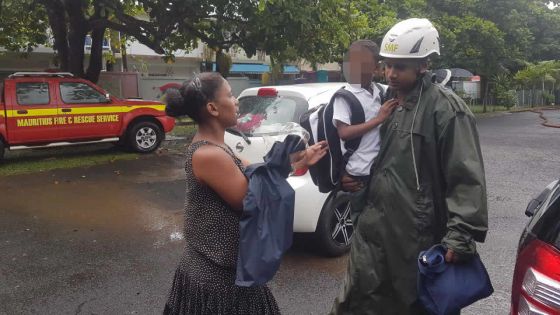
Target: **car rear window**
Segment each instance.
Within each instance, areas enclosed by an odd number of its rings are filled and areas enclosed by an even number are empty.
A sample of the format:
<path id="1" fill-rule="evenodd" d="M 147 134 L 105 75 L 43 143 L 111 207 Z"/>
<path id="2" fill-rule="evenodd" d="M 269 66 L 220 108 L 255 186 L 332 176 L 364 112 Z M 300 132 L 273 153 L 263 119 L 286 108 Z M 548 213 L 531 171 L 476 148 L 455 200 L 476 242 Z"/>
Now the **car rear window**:
<path id="1" fill-rule="evenodd" d="M 550 202 L 547 208 L 540 209 L 539 212 L 542 212 L 542 216 L 540 216 L 534 226 L 530 229 L 537 237 L 539 239 L 554 246 L 560 250 L 560 187 L 556 186 L 552 191 L 550 198 Z"/>
<path id="2" fill-rule="evenodd" d="M 49 104 L 50 102 L 49 86 L 48 83 L 38 82 L 21 82 L 16 84 L 16 93 L 17 103 L 20 105 L 42 105 Z"/>
<path id="3" fill-rule="evenodd" d="M 557 189 L 552 197 L 551 201 L 551 205 L 548 211 L 556 213 L 555 220 L 555 224 L 551 224 L 551 228 L 549 233 L 549 237 L 555 247 L 560 250 L 560 189 Z"/>
<path id="4" fill-rule="evenodd" d="M 284 97 L 280 96 L 276 97 L 249 96 L 239 99 L 239 116 L 237 126 L 238 130 L 250 136 L 271 134 L 282 130 L 283 126 L 289 123 L 298 122 L 299 118 L 308 108 L 307 102 L 304 98 L 290 97 Z"/>

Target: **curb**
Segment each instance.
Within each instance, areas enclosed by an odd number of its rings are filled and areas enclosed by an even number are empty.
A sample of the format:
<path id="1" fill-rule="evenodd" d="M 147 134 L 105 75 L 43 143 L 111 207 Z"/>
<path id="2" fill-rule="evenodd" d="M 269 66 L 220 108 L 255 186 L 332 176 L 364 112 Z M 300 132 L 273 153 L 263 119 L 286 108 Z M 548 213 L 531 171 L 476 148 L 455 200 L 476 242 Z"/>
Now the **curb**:
<path id="1" fill-rule="evenodd" d="M 525 110 L 510 111 L 511 113 L 528 112 L 532 112 L 537 114 L 540 116 L 538 117 L 542 119 L 541 125 L 545 126 L 546 127 L 556 128 L 560 128 L 560 125 L 550 123 L 546 117 L 543 111 L 548 110 L 559 110 L 559 108 L 545 107 L 540 107 L 542 108 L 523 109 Z"/>

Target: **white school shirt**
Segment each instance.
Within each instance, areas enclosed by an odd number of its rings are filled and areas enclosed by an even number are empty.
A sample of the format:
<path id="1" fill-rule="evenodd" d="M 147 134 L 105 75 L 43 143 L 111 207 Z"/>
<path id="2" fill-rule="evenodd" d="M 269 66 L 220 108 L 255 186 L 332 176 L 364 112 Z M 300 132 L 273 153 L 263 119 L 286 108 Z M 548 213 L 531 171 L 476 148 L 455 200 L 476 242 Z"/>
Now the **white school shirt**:
<path id="1" fill-rule="evenodd" d="M 380 146 L 380 137 L 379 126 L 363 134 L 359 147 L 351 156 L 346 166 L 347 173 L 354 176 L 366 176 L 370 175 L 370 170 L 374 160 L 378 154 Z M 350 84 L 345 88 L 349 91 L 360 101 L 365 114 L 365 121 L 369 121 L 378 115 L 381 105 L 381 101 L 380 92 L 376 85 L 372 84 L 373 95 L 367 90 L 356 84 Z M 333 104 L 333 123 L 336 128 L 336 120 L 351 125 L 351 111 L 349 105 L 343 97 L 337 97 Z M 344 145 L 344 141 L 341 140 L 342 155 L 346 152 Z"/>

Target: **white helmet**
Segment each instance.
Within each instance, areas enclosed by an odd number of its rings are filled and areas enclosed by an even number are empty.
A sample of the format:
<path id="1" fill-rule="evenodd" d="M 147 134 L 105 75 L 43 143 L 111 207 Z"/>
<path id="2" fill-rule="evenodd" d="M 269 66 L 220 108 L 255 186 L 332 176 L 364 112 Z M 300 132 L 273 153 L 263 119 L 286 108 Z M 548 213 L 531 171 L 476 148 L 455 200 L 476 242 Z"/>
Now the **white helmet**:
<path id="1" fill-rule="evenodd" d="M 429 20 L 425 19 L 413 18 L 399 22 L 388 31 L 383 40 L 380 49 L 380 55 L 385 58 L 412 59 L 418 59 L 425 58 L 434 53 L 440 55 L 439 40 L 439 36 L 438 32 Z"/>

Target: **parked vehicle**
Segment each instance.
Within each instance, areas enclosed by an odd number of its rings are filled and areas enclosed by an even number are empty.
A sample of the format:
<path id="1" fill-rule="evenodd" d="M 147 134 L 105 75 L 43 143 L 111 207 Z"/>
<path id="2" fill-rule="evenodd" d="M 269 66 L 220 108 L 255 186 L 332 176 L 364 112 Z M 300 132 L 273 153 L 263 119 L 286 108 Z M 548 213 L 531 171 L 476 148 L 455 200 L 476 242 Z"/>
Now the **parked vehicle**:
<path id="1" fill-rule="evenodd" d="M 511 314 L 535 315 L 546 314 L 560 314 L 560 181 L 558 180 L 548 185 L 545 190 L 528 204 L 525 214 L 531 218 L 522 234 L 519 244 L 512 289 L 511 308 Z"/>
<path id="2" fill-rule="evenodd" d="M 239 97 L 240 115 L 236 129 L 229 130 L 226 134 L 226 143 L 244 158 L 252 162 L 260 162 L 275 141 L 282 141 L 290 132 L 294 130 L 301 115 L 311 108 L 328 102 L 335 91 L 342 87 L 346 83 L 315 83 L 283 86 L 252 88 L 243 91 Z M 348 251 L 351 243 L 353 232 L 352 222 L 350 218 L 350 207 L 348 195 L 342 192 L 335 192 L 328 194 L 320 193 L 312 181 L 307 169 L 294 170 L 288 180 L 296 192 L 295 207 L 294 232 L 302 232 L 313 233 L 319 247 L 324 254 L 330 256 L 339 256 Z"/>
<path id="3" fill-rule="evenodd" d="M 18 72 L 11 75 L 2 82 L 0 104 L 0 160 L 3 156 L 5 149 L 13 150 L 30 148 L 47 147 L 96 142 L 113 142 L 125 145 L 131 149 L 141 153 L 152 152 L 160 145 L 166 133 L 173 129 L 175 122 L 173 118 L 165 115 L 165 105 L 157 101 L 125 100 L 111 96 L 102 89 L 89 81 L 75 77 L 69 73 Z"/>

